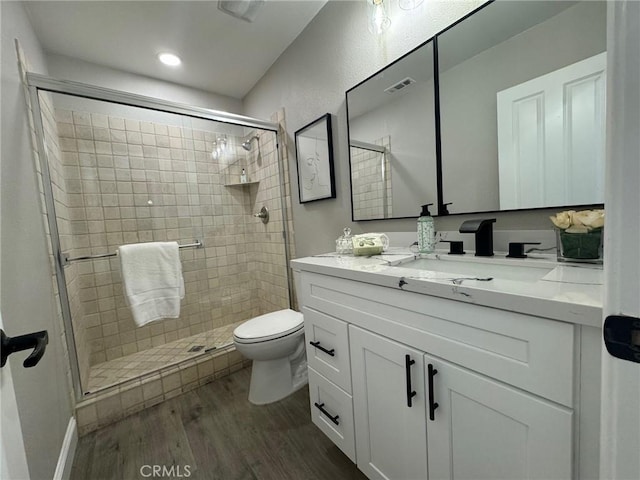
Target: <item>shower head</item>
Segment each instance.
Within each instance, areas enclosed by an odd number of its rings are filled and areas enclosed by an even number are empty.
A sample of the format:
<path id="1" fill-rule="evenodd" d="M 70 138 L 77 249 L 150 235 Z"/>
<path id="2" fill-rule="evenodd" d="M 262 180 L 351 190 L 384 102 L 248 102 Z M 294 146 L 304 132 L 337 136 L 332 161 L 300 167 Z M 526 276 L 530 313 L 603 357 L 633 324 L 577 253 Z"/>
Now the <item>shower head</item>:
<path id="1" fill-rule="evenodd" d="M 254 136 L 242 143 L 242 148 L 246 150 L 246 151 L 250 151 L 251 149 L 251 143 L 254 139 L 258 141 L 259 137 L 258 135 L 254 135 Z"/>

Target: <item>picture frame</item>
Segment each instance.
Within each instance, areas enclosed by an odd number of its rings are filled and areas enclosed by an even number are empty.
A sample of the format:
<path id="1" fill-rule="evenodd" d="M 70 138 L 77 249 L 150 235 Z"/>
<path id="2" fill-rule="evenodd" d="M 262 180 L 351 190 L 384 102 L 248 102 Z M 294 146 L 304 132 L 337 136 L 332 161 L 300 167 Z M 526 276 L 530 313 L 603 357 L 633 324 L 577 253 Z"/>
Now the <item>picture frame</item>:
<path id="1" fill-rule="evenodd" d="M 301 128 L 295 132 L 296 158 L 299 197 L 300 203 L 306 203 L 336 197 L 331 119 L 331 114 L 327 113 Z"/>

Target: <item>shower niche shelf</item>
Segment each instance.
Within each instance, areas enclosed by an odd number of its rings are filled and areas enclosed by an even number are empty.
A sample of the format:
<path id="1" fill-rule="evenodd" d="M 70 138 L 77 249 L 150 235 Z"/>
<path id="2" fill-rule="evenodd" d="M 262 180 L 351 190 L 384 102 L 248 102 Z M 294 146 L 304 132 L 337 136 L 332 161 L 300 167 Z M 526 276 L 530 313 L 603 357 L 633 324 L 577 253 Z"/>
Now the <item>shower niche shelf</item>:
<path id="1" fill-rule="evenodd" d="M 227 187 L 240 187 L 253 185 L 257 185 L 261 182 L 257 181 L 251 181 L 243 183 L 238 182 L 230 183 L 225 183 L 224 186 Z"/>

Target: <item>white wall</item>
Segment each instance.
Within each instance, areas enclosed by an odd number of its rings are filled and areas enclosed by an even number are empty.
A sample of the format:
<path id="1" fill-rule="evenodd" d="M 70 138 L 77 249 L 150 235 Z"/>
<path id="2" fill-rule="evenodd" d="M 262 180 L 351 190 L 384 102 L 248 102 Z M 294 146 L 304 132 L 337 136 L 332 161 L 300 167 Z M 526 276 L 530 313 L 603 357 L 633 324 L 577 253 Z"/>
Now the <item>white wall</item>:
<path id="1" fill-rule="evenodd" d="M 439 1 L 427 0 L 416 11 L 402 12 L 394 1 L 391 5 L 392 25 L 380 41 L 367 31 L 366 5 L 364 1 L 330 1 L 291 45 L 244 99 L 245 115 L 264 117 L 281 107 L 285 108 L 287 119 L 287 132 L 292 140 L 295 131 L 326 112 L 337 114 L 334 129 L 334 156 L 336 164 L 336 178 L 337 198 L 303 205 L 294 200 L 293 209 L 297 256 L 303 256 L 335 249 L 334 241 L 344 226 L 351 226 L 355 233 L 366 231 L 407 231 L 416 229 L 415 220 L 393 220 L 352 223 L 351 218 L 345 96 L 347 90 L 418 45 L 483 3 L 481 0 L 455 1 Z M 498 218 L 496 229 L 524 229 L 537 230 L 550 228 L 547 211 L 490 214 Z M 440 230 L 456 230 L 468 215 L 436 219 L 436 228 Z M 295 173 L 295 156 L 291 155 L 292 190 L 297 191 Z"/>
<path id="2" fill-rule="evenodd" d="M 74 81 L 166 100 L 177 103 L 191 105 L 238 114 L 242 113 L 242 102 L 234 98 L 200 90 L 107 67 L 64 56 L 49 54 L 46 58 L 49 75 L 54 78 Z"/>
<path id="3" fill-rule="evenodd" d="M 34 69 L 40 73 L 47 73 L 43 53 L 28 21 L 22 5 L 17 2 L 0 2 L 1 28 L 1 143 L 1 252 L 0 290 L 2 314 L 7 335 L 12 336 L 43 330 L 49 331 L 49 344 L 42 360 L 35 368 L 23 369 L 22 362 L 28 353 L 16 353 L 9 358 L 16 395 L 30 475 L 34 479 L 52 478 L 67 426 L 72 413 L 64 350 L 54 300 L 52 280 L 30 140 L 23 89 L 18 71 L 14 38 L 18 38 Z"/>

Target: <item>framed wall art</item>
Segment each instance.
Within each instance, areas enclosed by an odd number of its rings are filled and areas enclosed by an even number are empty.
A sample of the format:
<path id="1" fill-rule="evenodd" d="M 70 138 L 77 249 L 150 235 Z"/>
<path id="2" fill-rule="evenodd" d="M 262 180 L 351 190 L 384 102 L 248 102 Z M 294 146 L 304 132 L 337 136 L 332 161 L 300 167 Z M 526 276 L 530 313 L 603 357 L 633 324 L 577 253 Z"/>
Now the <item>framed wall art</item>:
<path id="1" fill-rule="evenodd" d="M 327 113 L 295 132 L 295 138 L 299 195 L 300 203 L 304 203 L 336 197 L 333 154 L 331 119 L 331 114 Z"/>

